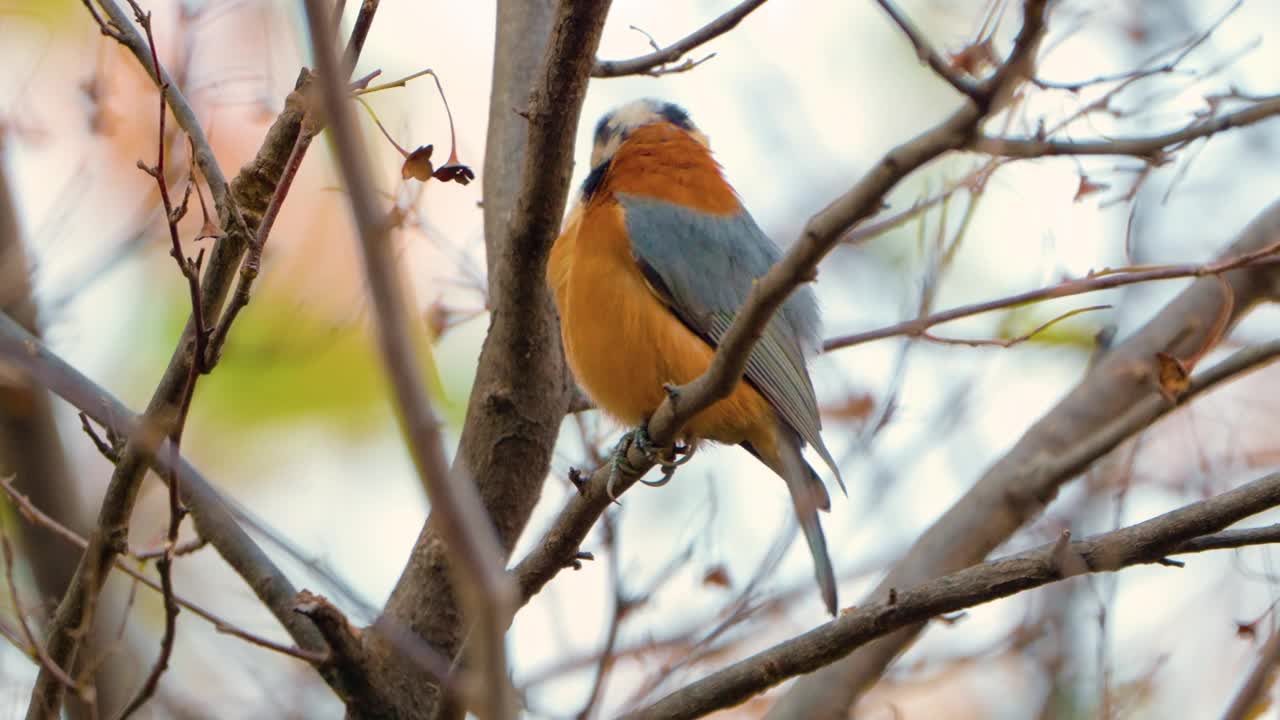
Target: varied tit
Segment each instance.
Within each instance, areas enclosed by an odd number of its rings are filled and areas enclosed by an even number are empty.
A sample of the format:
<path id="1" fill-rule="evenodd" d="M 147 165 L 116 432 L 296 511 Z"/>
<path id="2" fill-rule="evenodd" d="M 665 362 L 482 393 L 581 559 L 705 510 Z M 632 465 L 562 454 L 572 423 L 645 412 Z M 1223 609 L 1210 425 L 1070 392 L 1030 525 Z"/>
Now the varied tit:
<path id="1" fill-rule="evenodd" d="M 707 370 L 717 345 L 754 284 L 782 255 L 751 217 L 710 152 L 707 139 L 679 106 L 646 98 L 607 113 L 596 126 L 590 170 L 564 230 L 551 251 L 547 273 L 560 316 L 562 338 L 568 362 L 581 386 L 602 410 L 624 422 L 642 427 L 666 397 L 665 386 L 688 383 Z M 770 322 L 748 358 L 745 375 L 730 395 L 699 413 L 682 429 L 683 439 L 691 445 L 701 439 L 740 445 L 786 481 L 814 562 L 816 578 L 827 610 L 834 615 L 837 605 L 835 580 L 817 510 L 830 510 L 830 498 L 822 481 L 801 455 L 806 443 L 813 446 L 844 488 L 836 464 L 821 438 L 819 413 L 805 358 L 820 350 L 820 323 L 815 297 L 810 287 L 797 288 Z"/>

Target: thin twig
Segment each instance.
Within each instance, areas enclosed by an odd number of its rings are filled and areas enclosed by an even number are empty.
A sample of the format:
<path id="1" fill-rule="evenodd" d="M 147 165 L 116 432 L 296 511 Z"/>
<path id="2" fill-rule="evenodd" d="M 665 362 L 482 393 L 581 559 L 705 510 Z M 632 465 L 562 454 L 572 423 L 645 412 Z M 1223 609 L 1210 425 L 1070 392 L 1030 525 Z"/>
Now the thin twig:
<path id="1" fill-rule="evenodd" d="M 281 644 L 252 633 L 237 626 L 175 593 L 174 597 L 179 604 L 197 616 L 211 623 L 219 632 L 240 638 L 252 644 L 313 664 L 326 660 L 326 654 Z M 48 529 L 67 542 L 83 550 L 89 545 L 87 540 L 36 507 L 28 497 L 18 492 L 10 479 L 0 479 L 0 488 L 16 505 L 21 515 L 31 523 Z M 157 592 L 163 592 L 161 585 L 136 569 L 122 558 L 117 557 L 114 566 L 139 583 Z"/>
<path id="2" fill-rule="evenodd" d="M 85 687 L 69 676 L 49 655 L 31 629 L 26 616 L 26 612 L 19 596 L 13 573 L 14 558 L 12 548 L 6 533 L 0 530 L 0 550 L 2 550 L 5 567 L 5 576 L 14 613 L 26 644 L 26 649 L 38 662 L 43 671 L 49 672 L 66 688 L 75 692 L 80 699 L 88 704 L 92 704 L 95 698 L 91 688 Z M 12 479 L 6 479 L 2 481 L 7 487 Z"/>
<path id="3" fill-rule="evenodd" d="M 236 268 L 252 237 L 240 206 L 249 210 L 264 207 L 281 171 L 277 147 L 291 143 L 301 123 L 300 99 L 292 94 L 255 158 L 232 188 L 222 173 L 193 109 L 163 67 L 153 64 L 148 44 L 115 0 L 96 0 L 109 21 L 92 12 L 102 27 L 114 30 L 108 34 L 130 50 L 158 86 L 168 86 L 165 96 L 174 117 L 191 141 L 196 163 L 207 182 L 224 231 L 212 249 L 203 278 L 201 302 L 207 317 L 214 317 L 229 291 Z M 67 661 L 76 654 L 80 636 L 74 633 L 92 609 L 116 555 L 125 548 L 111 539 L 125 536 L 136 491 L 147 465 L 164 460 L 149 456 L 156 443 L 153 433 L 143 431 L 159 418 L 171 416 L 179 403 L 192 365 L 197 362 L 188 349 L 194 338 L 193 327 L 189 325 L 151 400 L 143 424 L 124 410 L 138 431 L 123 450 L 99 512 L 98 531 L 93 534 L 75 577 L 47 628 L 49 655 Z M 287 589 L 291 599 L 292 587 L 274 565 L 235 523 L 216 491 L 203 482 L 191 489 L 183 478 L 183 490 L 205 507 L 194 508 L 200 530 L 246 579 L 267 605 L 305 648 L 324 645 L 314 627 L 287 610 L 280 594 Z M 61 687 L 45 672 L 37 680 L 27 715 L 34 720 L 57 714 L 61 704 Z M 60 367 L 63 392 L 79 393 L 87 382 L 82 378 L 69 380 L 72 370 Z M 78 406 L 102 422 L 101 410 L 96 401 L 82 401 Z M 371 11 L 377 3 L 364 4 Z M 268 576 L 274 581 L 257 581 Z"/>
<path id="4" fill-rule="evenodd" d="M 1028 332 L 1009 339 L 977 339 L 947 338 L 934 335 L 926 331 L 921 333 L 921 337 L 933 342 L 941 344 L 964 345 L 973 347 L 992 346 L 1008 348 L 1027 341 L 1054 325 L 1060 322 L 1080 314 L 1105 309 L 1110 309 L 1112 305 L 1095 305 L 1071 310 L 1057 316 L 1045 322 Z"/>
<path id="5" fill-rule="evenodd" d="M 876 0 L 881 7 L 899 27 L 911 43 L 921 61 L 925 62 L 937 75 L 948 83 L 958 92 L 976 102 L 980 103 L 984 101 L 978 86 L 958 72 L 952 63 L 943 58 L 907 17 L 898 10 L 890 0 Z"/>
<path id="6" fill-rule="evenodd" d="M 1066 297 L 1135 284 L 1163 280 L 1204 277 L 1242 268 L 1273 264 L 1280 261 L 1276 253 L 1280 248 L 1268 247 L 1235 258 L 1226 258 L 1198 264 L 1193 263 L 1128 270 L 1124 269 L 1106 270 L 1088 276 L 1001 298 L 958 307 L 873 330 L 830 338 L 824 342 L 824 353 L 895 336 L 922 336 L 934 326 L 967 317 L 1041 301 Z"/>
<path id="7" fill-rule="evenodd" d="M 1122 155 L 1143 158 L 1154 163 L 1164 163 L 1169 152 L 1195 140 L 1212 136 L 1224 131 L 1253 125 L 1280 114 L 1280 96 L 1269 96 L 1235 112 L 1195 122 L 1178 130 L 1156 135 L 1131 138 L 1115 138 L 1100 140 L 1061 140 L 997 137 L 982 135 L 975 137 L 970 144 L 971 149 L 997 156 L 1023 158 L 1035 158 L 1068 155 Z"/>
<path id="8" fill-rule="evenodd" d="M 591 73 L 592 77 L 606 78 L 640 74 L 655 75 L 690 69 L 708 58 L 685 64 L 664 71 L 661 67 L 676 61 L 687 53 L 733 29 L 750 13 L 764 4 L 767 0 L 745 0 L 696 31 L 667 47 L 642 56 L 625 60 L 607 61 L 598 61 Z"/>
<path id="9" fill-rule="evenodd" d="M 167 103 L 165 97 L 169 89 L 167 81 L 159 85 L 159 110 L 157 163 L 150 169 L 139 162 L 139 166 L 156 180 L 169 231 L 171 246 L 170 254 L 187 280 L 191 303 L 194 341 L 194 356 L 190 364 L 176 415 L 168 431 L 171 442 L 171 465 L 176 466 L 183 431 L 199 376 L 208 370 L 206 350 L 209 336 L 201 301 L 200 274 L 204 253 L 202 248 L 194 261 L 189 260 L 182 249 L 177 225 L 186 208 L 186 197 L 180 210 L 175 208 L 171 200 L 166 178 L 165 157 Z M 168 485 L 169 521 L 165 554 L 157 561 L 157 569 L 160 575 L 165 614 L 165 620 L 157 658 L 139 690 L 118 716 L 122 720 L 130 717 L 153 696 L 161 677 L 168 666 L 175 645 L 179 607 L 175 598 L 172 580 L 173 549 L 176 545 L 182 521 L 187 512 L 180 499 L 180 487 L 176 474 L 170 474 Z M 134 0 L 129 0 L 149 45 L 154 77 L 163 77 L 155 42 L 150 12 L 144 13 Z"/>

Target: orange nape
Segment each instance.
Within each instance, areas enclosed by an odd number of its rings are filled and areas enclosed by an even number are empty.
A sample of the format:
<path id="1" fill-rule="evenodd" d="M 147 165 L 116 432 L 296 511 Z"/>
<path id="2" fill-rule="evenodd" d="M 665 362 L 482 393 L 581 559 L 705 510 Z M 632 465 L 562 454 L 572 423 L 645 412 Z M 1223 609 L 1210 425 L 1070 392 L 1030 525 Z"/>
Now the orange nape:
<path id="1" fill-rule="evenodd" d="M 561 330 L 567 358 L 579 382 L 603 411 L 633 426 L 647 419 L 665 399 L 664 383 L 685 384 L 706 371 L 715 349 L 687 328 L 650 288 L 633 256 L 623 209 L 613 197 L 613 192 L 626 192 L 670 201 L 718 213 L 737 212 L 741 204 L 720 175 L 719 168 L 704 147 L 673 126 L 658 124 L 638 129 L 616 154 L 601 186 L 584 205 L 575 208 L 549 259 L 548 275 L 561 315 Z M 707 439 L 728 444 L 749 442 L 769 465 L 778 465 L 778 416 L 766 399 L 747 383 L 740 381 L 731 395 L 696 415 L 684 429 L 685 441 Z"/>
<path id="2" fill-rule="evenodd" d="M 638 128 L 631 133 L 613 156 L 604 179 L 591 198 L 599 203 L 611 202 L 614 193 L 626 193 L 666 201 L 685 208 L 715 215 L 728 215 L 741 211 L 741 203 L 736 193 L 723 177 L 721 168 L 705 145 L 699 142 L 686 131 L 668 123 L 655 123 Z"/>

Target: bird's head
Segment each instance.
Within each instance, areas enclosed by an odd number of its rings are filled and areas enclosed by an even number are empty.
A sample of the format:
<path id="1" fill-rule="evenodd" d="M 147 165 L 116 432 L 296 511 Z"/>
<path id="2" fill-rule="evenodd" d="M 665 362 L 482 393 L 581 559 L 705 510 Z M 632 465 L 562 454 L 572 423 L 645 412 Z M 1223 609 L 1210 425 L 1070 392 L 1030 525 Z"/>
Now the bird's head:
<path id="1" fill-rule="evenodd" d="M 694 124 L 685 110 L 676 104 L 651 98 L 644 98 L 627 103 L 605 114 L 598 123 L 595 129 L 590 168 L 594 169 L 611 160 L 627 137 L 636 130 L 647 125 L 662 123 L 673 125 L 686 132 L 700 144 L 709 148 L 709 140 Z"/>

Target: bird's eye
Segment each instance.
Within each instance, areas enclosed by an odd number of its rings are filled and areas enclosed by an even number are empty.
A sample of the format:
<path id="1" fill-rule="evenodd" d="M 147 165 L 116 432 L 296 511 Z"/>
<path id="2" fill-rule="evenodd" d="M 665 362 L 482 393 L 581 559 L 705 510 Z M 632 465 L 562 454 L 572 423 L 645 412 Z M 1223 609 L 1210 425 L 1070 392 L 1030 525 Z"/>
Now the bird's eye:
<path id="1" fill-rule="evenodd" d="M 603 142 L 609 133 L 609 117 L 605 115 L 598 123 L 595 129 L 594 136 L 595 143 Z"/>

